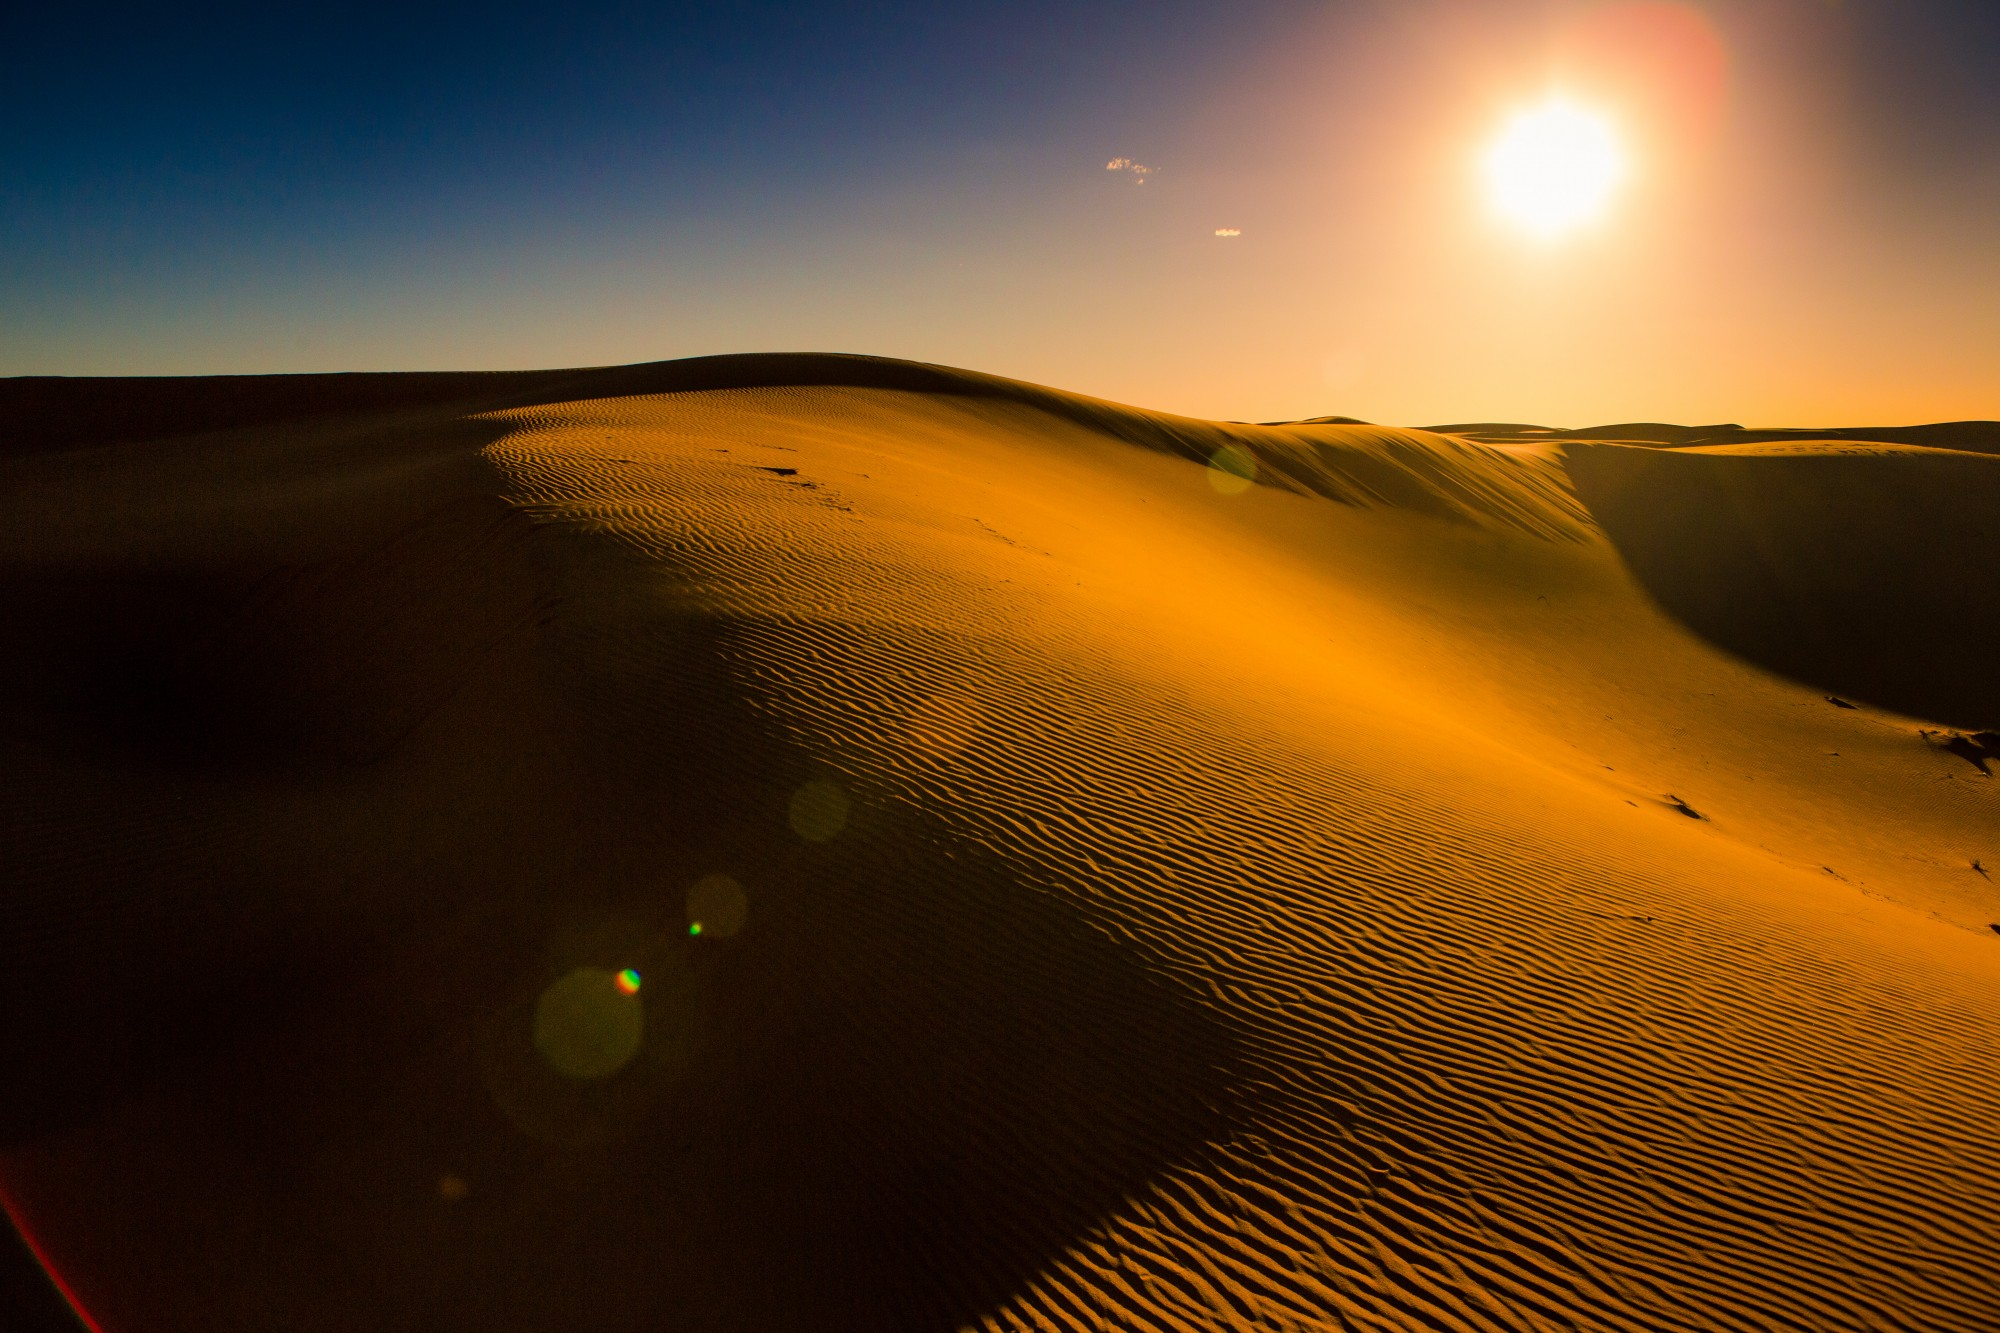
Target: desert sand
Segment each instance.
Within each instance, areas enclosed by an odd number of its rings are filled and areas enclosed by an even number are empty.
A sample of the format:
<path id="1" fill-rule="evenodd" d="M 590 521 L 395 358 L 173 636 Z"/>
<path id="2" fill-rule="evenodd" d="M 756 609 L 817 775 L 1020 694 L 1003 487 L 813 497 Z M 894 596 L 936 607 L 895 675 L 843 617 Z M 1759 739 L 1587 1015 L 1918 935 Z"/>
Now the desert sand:
<path id="1" fill-rule="evenodd" d="M 114 1333 L 298 1330 L 981 1330 L 1988 1330 L 2000 1318 L 2000 425 L 1813 431 L 1197 422 L 938 366 L 800 354 L 547 373 L 0 382 L 0 840 L 1 1188 L 17 1221 L 99 1327 Z"/>

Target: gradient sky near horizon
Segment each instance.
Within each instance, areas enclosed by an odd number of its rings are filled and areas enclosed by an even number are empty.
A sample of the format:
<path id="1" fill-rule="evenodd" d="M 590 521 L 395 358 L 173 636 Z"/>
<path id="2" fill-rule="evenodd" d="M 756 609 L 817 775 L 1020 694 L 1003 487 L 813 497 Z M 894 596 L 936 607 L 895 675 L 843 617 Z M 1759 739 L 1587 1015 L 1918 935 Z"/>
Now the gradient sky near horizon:
<path id="1" fill-rule="evenodd" d="M 168 374 L 565 366 L 777 349 L 866 352 L 963 366 L 1169 411 L 1256 421 L 1338 413 L 1389 422 L 1658 420 L 1828 426 L 2000 416 L 2000 6 L 1985 0 L 1718 0 L 1705 4 L 1490 0 L 822 2 L 691 6 L 351 5 L 138 10 L 14 6 L 1 21 L 0 374 Z M 1506 225 L 1481 198 L 1477 158 L 1510 113 L 1555 89 L 1605 114 L 1624 141 L 1631 170 L 1602 220 L 1553 243 Z"/>

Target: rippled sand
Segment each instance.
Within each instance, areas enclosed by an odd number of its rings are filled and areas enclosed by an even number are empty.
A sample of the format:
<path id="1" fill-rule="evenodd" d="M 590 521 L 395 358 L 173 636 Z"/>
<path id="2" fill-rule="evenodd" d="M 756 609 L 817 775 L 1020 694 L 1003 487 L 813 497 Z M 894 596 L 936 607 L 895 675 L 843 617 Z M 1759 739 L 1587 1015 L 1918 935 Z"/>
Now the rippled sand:
<path id="1" fill-rule="evenodd" d="M 223 1330 L 1990 1330 L 2000 1325 L 2000 866 L 2000 435 L 1759 440 L 1194 422 L 955 371 L 861 358 L 767 356 L 544 374 L 0 383 L 0 680 L 1 1005 L 0 1180 L 17 1218 L 106 1330 Z"/>

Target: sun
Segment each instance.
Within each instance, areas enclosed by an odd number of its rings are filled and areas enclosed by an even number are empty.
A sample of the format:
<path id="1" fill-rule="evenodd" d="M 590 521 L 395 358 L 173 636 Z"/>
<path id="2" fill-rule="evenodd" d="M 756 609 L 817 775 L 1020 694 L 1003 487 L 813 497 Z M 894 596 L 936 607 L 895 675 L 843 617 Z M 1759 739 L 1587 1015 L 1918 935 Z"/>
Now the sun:
<path id="1" fill-rule="evenodd" d="M 1625 173 L 1625 160 L 1612 125 L 1604 118 L 1558 97 L 1517 113 L 1509 120 L 1482 159 L 1491 203 L 1500 214 L 1540 236 L 1554 238 L 1600 216 Z"/>

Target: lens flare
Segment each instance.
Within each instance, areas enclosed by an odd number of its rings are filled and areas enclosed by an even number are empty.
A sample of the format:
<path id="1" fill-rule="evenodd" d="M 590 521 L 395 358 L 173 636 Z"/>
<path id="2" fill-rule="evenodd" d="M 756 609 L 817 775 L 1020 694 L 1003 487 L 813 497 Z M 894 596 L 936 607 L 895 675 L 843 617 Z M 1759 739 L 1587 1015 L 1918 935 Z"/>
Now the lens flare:
<path id="1" fill-rule="evenodd" d="M 85 1308 L 69 1281 L 59 1272 L 40 1239 L 30 1230 L 18 1204 L 0 1189 L 0 1228 L 11 1227 L 80 1324 L 90 1333 L 104 1333 L 103 1327 Z"/>
<path id="2" fill-rule="evenodd" d="M 801 837 L 812 842 L 827 842 L 846 828 L 851 806 L 848 795 L 839 784 L 826 779 L 815 779 L 806 783 L 795 792 L 789 803 L 788 814 L 791 827 Z"/>
<path id="3" fill-rule="evenodd" d="M 636 995 L 640 988 L 642 979 L 640 973 L 629 967 L 622 970 L 616 975 L 615 983 L 619 991 L 627 996 Z"/>
<path id="4" fill-rule="evenodd" d="M 636 1055 L 643 1038 L 642 1008 L 621 984 L 625 975 L 586 966 L 569 973 L 542 992 L 533 1017 L 533 1045 L 557 1073 L 576 1080 L 604 1079 L 622 1069 Z"/>
<path id="5" fill-rule="evenodd" d="M 711 874 L 697 881 L 687 893 L 686 910 L 690 935 L 727 938 L 739 932 L 747 921 L 748 899 L 743 887 L 732 877 L 721 874 Z"/>
<path id="6" fill-rule="evenodd" d="M 1237 445 L 1224 445 L 1210 456 L 1207 472 L 1208 480 L 1218 493 L 1225 495 L 1237 495 L 1251 488 L 1258 471 L 1256 461 L 1249 451 Z"/>
<path id="7" fill-rule="evenodd" d="M 1559 98 L 1515 114 L 1486 154 L 1483 165 L 1491 199 L 1497 212 L 1545 238 L 1569 231 L 1601 215 L 1625 172 L 1624 159 L 1611 126 L 1601 117 Z"/>

